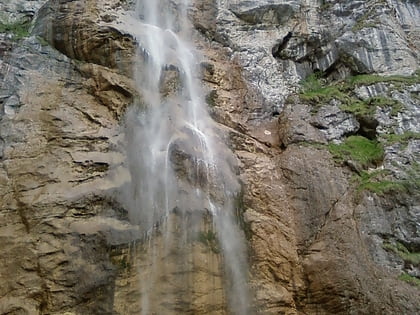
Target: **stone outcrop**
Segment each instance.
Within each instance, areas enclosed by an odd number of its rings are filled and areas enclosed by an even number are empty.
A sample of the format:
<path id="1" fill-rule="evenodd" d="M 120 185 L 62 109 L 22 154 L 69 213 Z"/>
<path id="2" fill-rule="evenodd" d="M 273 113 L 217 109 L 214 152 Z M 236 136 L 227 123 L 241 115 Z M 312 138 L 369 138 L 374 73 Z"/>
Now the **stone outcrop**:
<path id="1" fill-rule="evenodd" d="M 420 13 L 418 2 L 409 0 L 367 1 L 226 1 L 196 1 L 189 12 L 196 29 L 193 40 L 203 57 L 202 68 L 209 110 L 237 159 L 243 193 L 240 201 L 241 217 L 249 248 L 250 278 L 255 314 L 416 314 L 420 309 L 418 298 L 420 236 L 419 231 L 419 89 L 418 68 Z M 13 1 L 0 5 L 1 16 L 0 58 L 0 243 L 3 252 L 0 264 L 0 314 L 133 314 L 139 310 L 139 286 L 151 263 L 145 254 L 144 234 L 128 221 L 127 212 L 114 194 L 131 180 L 124 152 L 124 130 L 121 126 L 126 109 L 139 96 L 133 81 L 132 67 L 136 44 L 134 38 L 122 30 L 120 14 L 133 4 L 128 1 L 109 0 L 87 1 Z M 220 293 L 223 282 L 216 245 L 208 240 L 204 242 L 195 241 L 179 251 L 178 255 L 188 252 L 199 261 L 211 260 L 212 264 L 202 265 L 196 279 L 195 295 L 174 305 L 174 313 L 224 314 L 224 296 Z M 351 134 L 379 142 L 384 149 L 380 161 L 365 165 L 350 154 L 338 157 L 330 147 L 344 145 Z M 300 82 L 311 79 L 311 75 L 317 76 L 317 89 L 334 88 L 333 96 L 318 95 L 316 89 L 304 91 Z M 169 73 L 161 91 L 171 94 L 174 73 Z M 210 280 L 217 296 L 217 304 L 205 295 Z M 363 111 L 348 107 L 355 103 L 364 106 Z M 19 24 L 29 28 L 22 33 Z"/>

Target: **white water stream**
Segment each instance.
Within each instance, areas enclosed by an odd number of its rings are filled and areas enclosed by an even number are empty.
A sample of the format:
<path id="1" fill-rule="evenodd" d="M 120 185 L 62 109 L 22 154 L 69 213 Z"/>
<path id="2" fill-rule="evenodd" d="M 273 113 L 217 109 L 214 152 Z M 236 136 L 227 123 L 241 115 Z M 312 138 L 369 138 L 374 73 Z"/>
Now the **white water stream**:
<path id="1" fill-rule="evenodd" d="M 176 274 L 186 273 L 183 267 L 196 259 L 187 252 L 190 243 L 202 236 L 209 238 L 214 234 L 217 239 L 217 246 L 220 250 L 221 270 L 224 280 L 223 291 L 227 301 L 228 313 L 245 315 L 249 313 L 249 296 L 247 282 L 246 248 L 243 234 L 238 225 L 236 215 L 237 200 L 240 193 L 240 186 L 234 170 L 235 159 L 221 138 L 221 134 L 207 112 L 200 80 L 199 56 L 190 43 L 192 29 L 187 16 L 188 0 L 175 1 L 165 0 L 137 0 L 135 11 L 124 17 L 124 29 L 133 35 L 138 43 L 137 59 L 134 71 L 137 87 L 142 97 L 127 111 L 126 120 L 127 160 L 131 175 L 131 183 L 122 197 L 127 205 L 131 222 L 138 225 L 145 234 L 147 256 L 150 261 L 146 267 L 147 271 L 140 283 L 141 289 L 141 314 L 157 314 L 162 311 L 161 305 L 168 304 L 167 314 L 184 313 L 177 303 L 165 299 L 184 300 L 188 287 L 195 284 L 185 280 L 181 298 L 173 291 L 170 295 L 162 282 L 165 272 Z M 203 218 L 209 218 L 210 224 L 203 231 Z M 177 257 L 176 262 L 170 261 L 172 257 Z M 194 273 L 194 266 L 188 270 Z M 170 274 L 168 282 L 174 279 Z M 158 236 L 163 241 L 157 242 Z M 208 238 L 207 243 L 214 242 Z"/>

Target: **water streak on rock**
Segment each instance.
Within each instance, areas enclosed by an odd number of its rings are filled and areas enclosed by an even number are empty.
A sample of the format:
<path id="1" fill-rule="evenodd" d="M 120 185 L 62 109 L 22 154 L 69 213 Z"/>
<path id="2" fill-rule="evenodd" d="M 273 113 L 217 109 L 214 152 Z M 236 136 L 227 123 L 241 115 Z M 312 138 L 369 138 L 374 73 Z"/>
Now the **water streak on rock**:
<path id="1" fill-rule="evenodd" d="M 138 0 L 135 11 L 123 18 L 125 30 L 133 36 L 138 44 L 138 50 L 134 73 L 141 98 L 126 113 L 127 158 L 131 175 L 131 183 L 122 198 L 128 208 L 131 222 L 138 225 L 148 235 L 148 243 L 145 248 L 144 264 L 140 267 L 141 309 L 142 314 L 196 311 L 204 305 L 193 306 L 204 296 L 208 296 L 203 303 L 218 311 L 239 314 L 248 314 L 247 269 L 244 238 L 235 217 L 237 200 L 240 194 L 240 185 L 236 175 L 233 155 L 224 143 L 219 131 L 206 110 L 203 93 L 200 87 L 199 66 L 199 56 L 188 41 L 192 34 L 187 15 L 188 3 L 184 1 L 176 5 L 168 1 L 146 1 Z M 205 250 L 203 244 L 211 249 L 206 255 L 199 254 Z M 205 269 L 203 283 L 196 282 Z"/>

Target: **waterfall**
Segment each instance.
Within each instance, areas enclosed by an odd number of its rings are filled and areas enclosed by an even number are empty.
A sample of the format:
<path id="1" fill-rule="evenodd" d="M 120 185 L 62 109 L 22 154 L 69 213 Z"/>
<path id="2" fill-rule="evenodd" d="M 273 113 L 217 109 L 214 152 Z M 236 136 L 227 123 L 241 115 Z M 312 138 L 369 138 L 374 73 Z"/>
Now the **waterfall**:
<path id="1" fill-rule="evenodd" d="M 137 0 L 134 13 L 124 17 L 124 26 L 135 38 L 138 45 L 134 73 L 140 97 L 127 111 L 125 121 L 128 165 L 132 181 L 121 197 L 129 210 L 129 220 L 144 232 L 143 255 L 139 264 L 141 299 L 139 306 L 141 314 L 170 314 L 199 313 L 203 307 L 216 313 L 249 314 L 249 296 L 247 282 L 247 264 L 245 240 L 236 216 L 238 200 L 241 188 L 236 173 L 236 160 L 224 142 L 223 132 L 210 117 L 207 111 L 200 79 L 199 55 L 190 42 L 192 30 L 187 14 L 189 4 L 187 0 L 175 2 L 168 0 Z"/>

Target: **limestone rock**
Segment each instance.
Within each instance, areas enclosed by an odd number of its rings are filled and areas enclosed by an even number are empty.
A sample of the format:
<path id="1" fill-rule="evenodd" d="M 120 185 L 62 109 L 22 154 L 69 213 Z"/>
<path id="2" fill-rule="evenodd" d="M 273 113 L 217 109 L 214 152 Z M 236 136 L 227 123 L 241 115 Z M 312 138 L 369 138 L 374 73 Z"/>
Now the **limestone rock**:
<path id="1" fill-rule="evenodd" d="M 409 0 L 370 1 L 239 1 L 194 1 L 189 13 L 197 30 L 191 36 L 202 57 L 203 87 L 218 137 L 228 145 L 238 162 L 227 161 L 241 180 L 242 193 L 238 201 L 238 217 L 248 240 L 253 311 L 258 314 L 415 314 L 419 312 L 418 288 L 397 278 L 403 273 L 419 280 L 419 266 L 410 257 L 420 250 L 418 178 L 419 142 L 419 83 L 401 84 L 392 81 L 358 85 L 352 92 L 360 101 L 382 96 L 397 100 L 401 105 L 395 114 L 389 107 L 377 107 L 373 115 L 378 124 L 374 137 L 385 146 L 383 165 L 366 172 L 374 183 L 392 182 L 399 188 L 382 193 L 364 189 L 353 179 L 358 176 L 348 168 L 335 164 L 326 144 L 359 132 L 360 123 L 353 114 L 343 111 L 338 102 L 325 104 L 315 113 L 298 98 L 300 79 L 320 70 L 328 82 L 340 82 L 355 74 L 414 75 L 418 67 L 420 10 L 417 2 Z M 121 16 L 133 2 L 113 0 L 83 1 L 34 1 L 12 0 L 0 4 L 0 22 L 29 21 L 31 35 L 16 40 L 7 32 L 0 35 L 0 244 L 0 314 L 133 314 L 139 311 L 141 297 L 154 263 L 147 244 L 147 233 L 128 221 L 127 209 L 118 200 L 118 194 L 133 182 L 124 151 L 124 130 L 120 125 L 132 100 L 141 98 L 133 83 L 132 67 L 136 43 L 135 35 L 125 31 Z M 226 314 L 224 284 L 217 244 L 199 240 L 196 234 L 174 253 L 164 253 L 162 236 L 153 239 L 161 250 L 155 262 L 168 268 L 169 279 L 158 278 L 159 290 L 170 292 L 171 298 L 165 305 L 153 300 L 163 313 Z M 179 73 L 175 65 L 169 65 L 162 80 L 161 93 L 167 98 L 177 93 Z M 193 166 L 179 145 L 173 152 L 180 176 Z M 176 227 L 181 215 L 189 216 L 192 212 L 175 210 L 170 214 Z M 177 271 L 182 257 L 190 257 L 181 274 Z M 192 293 L 183 289 L 184 283 L 192 284 Z M 210 227 L 205 221 L 198 229 L 207 231 Z M 178 229 L 173 229 L 172 239 L 179 239 Z M 199 262 L 194 271 L 190 260 Z M 220 152 L 222 156 L 231 158 L 231 153 Z"/>

